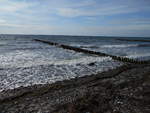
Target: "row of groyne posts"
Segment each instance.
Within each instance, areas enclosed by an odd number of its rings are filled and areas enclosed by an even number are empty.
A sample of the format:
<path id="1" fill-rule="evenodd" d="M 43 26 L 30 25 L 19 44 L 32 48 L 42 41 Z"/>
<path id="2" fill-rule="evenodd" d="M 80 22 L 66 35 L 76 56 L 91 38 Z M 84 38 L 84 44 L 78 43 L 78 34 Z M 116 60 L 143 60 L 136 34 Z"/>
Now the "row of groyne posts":
<path id="1" fill-rule="evenodd" d="M 80 48 L 67 45 L 57 43 L 49 41 L 42 40 L 38 39 L 34 39 L 34 41 L 36 41 L 40 42 L 54 46 L 56 46 L 60 48 L 71 50 L 75 51 L 76 52 L 81 52 L 82 53 L 95 55 L 100 56 L 110 57 L 114 60 L 125 62 L 129 63 L 140 64 L 150 64 L 150 60 L 145 61 L 141 61 L 136 59 L 132 59 L 130 58 L 117 56 L 111 55 L 104 53 L 93 51 Z"/>

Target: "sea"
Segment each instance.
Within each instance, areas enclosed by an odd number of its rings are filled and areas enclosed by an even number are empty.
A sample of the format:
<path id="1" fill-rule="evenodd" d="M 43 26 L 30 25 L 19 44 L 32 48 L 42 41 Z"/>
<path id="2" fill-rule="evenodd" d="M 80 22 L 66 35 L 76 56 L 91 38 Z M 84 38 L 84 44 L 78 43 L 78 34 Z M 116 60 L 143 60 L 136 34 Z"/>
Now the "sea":
<path id="1" fill-rule="evenodd" d="M 0 91 L 17 88 L 22 86 L 27 87 L 36 84 L 42 84 L 53 83 L 57 81 L 68 80 L 74 78 L 92 75 L 118 67 L 124 64 L 123 62 L 115 61 L 109 57 L 101 57 L 94 55 L 80 53 L 70 50 L 65 50 L 65 49 L 35 41 L 33 39 L 37 39 L 49 41 L 72 46 L 84 49 L 106 53 L 112 55 L 125 57 L 134 59 L 143 60 L 150 60 L 150 38 L 146 37 L 116 37 L 94 36 L 71 36 L 49 35 L 9 35 L 1 34 L 0 37 Z M 118 39 L 141 40 L 149 40 L 147 41 L 138 41 L 118 40 Z"/>

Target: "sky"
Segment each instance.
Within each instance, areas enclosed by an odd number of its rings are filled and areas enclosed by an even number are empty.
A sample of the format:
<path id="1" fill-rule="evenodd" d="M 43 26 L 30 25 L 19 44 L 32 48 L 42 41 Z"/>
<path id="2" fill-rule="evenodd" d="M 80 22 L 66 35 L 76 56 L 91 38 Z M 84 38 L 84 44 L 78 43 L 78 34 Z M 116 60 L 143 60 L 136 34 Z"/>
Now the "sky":
<path id="1" fill-rule="evenodd" d="M 33 34 L 56 35 L 82 35 L 103 36 L 135 36 L 150 37 L 150 0 L 0 0 L 0 34 Z"/>

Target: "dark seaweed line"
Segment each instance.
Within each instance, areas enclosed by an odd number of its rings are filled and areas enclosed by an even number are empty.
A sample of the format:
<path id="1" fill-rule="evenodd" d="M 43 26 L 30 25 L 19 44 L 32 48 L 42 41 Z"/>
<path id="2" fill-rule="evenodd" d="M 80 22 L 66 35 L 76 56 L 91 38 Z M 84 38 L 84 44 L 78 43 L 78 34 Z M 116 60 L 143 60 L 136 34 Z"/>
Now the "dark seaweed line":
<path id="1" fill-rule="evenodd" d="M 141 61 L 137 60 L 124 57 L 117 56 L 111 55 L 104 53 L 94 51 L 83 49 L 76 47 L 74 47 L 66 45 L 53 42 L 43 40 L 35 39 L 33 40 L 36 41 L 40 42 L 54 46 L 56 46 L 60 48 L 71 50 L 75 51 L 76 52 L 81 52 L 82 53 L 95 55 L 99 56 L 103 56 L 110 57 L 114 60 L 125 62 L 127 62 L 137 64 L 149 64 L 150 62 L 150 60 L 146 61 Z"/>

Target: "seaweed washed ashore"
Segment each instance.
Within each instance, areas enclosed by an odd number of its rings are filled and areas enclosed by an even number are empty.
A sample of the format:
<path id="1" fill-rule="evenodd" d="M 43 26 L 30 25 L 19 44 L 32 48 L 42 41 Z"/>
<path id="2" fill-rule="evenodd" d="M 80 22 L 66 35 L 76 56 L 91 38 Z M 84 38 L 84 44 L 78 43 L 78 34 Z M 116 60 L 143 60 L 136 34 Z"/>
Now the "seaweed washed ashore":
<path id="1" fill-rule="evenodd" d="M 150 91 L 150 65 L 126 64 L 122 66 L 108 71 L 93 75 L 74 79 L 57 82 L 53 84 L 40 85 L 36 85 L 27 87 L 22 87 L 12 90 L 8 90 L 0 93 L 0 112 L 3 113 L 88 113 L 125 113 L 123 112 L 130 113 L 150 113 L 150 95 L 149 97 Z"/>

